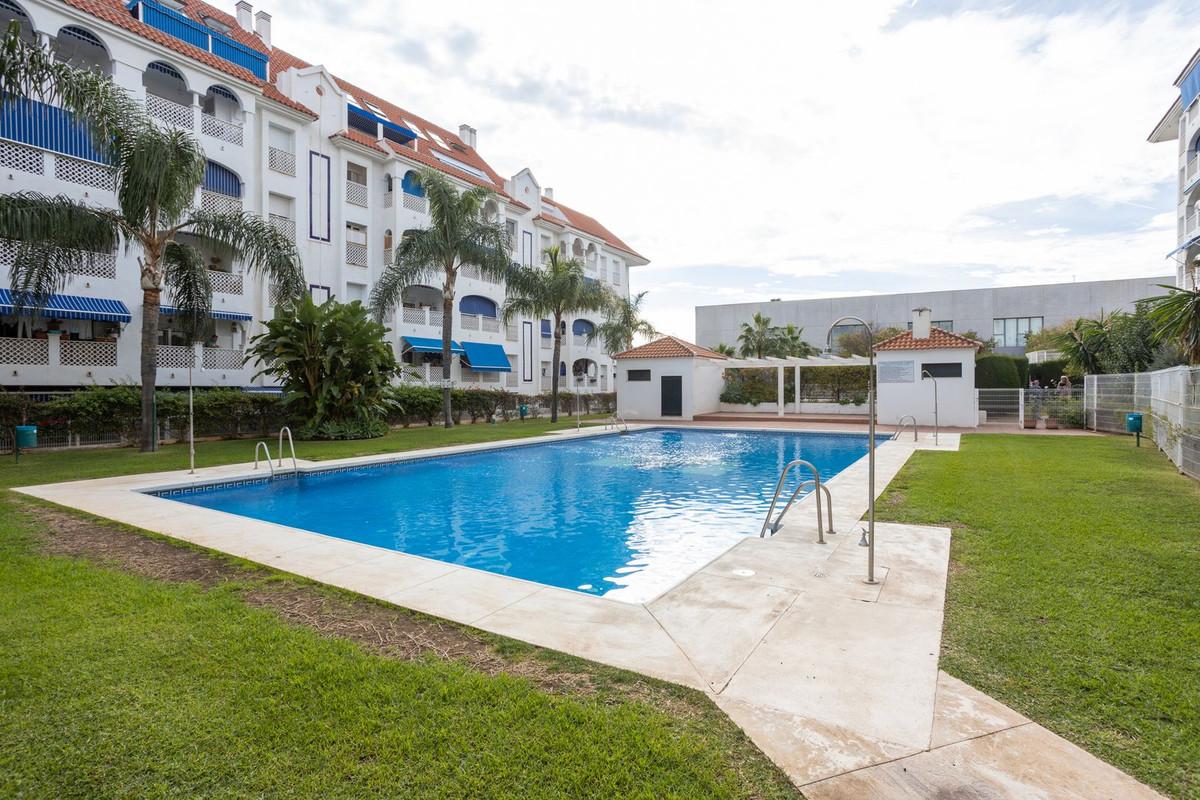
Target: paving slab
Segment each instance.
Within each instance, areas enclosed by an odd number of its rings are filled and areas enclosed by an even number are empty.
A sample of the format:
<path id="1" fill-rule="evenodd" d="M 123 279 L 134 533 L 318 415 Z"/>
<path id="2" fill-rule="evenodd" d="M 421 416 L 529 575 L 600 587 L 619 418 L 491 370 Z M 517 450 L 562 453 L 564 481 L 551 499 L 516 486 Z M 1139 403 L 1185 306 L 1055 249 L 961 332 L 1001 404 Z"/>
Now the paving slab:
<path id="1" fill-rule="evenodd" d="M 802 790 L 807 800 L 929 800 L 933 798 L 954 800 L 1163 800 L 1162 795 L 1035 723 L 1029 723 L 803 786 Z"/>
<path id="2" fill-rule="evenodd" d="M 1012 728 L 1030 722 L 1027 718 L 994 699 L 944 672 L 939 670 L 930 747 L 935 748 Z"/>
<path id="3" fill-rule="evenodd" d="M 357 562 L 321 573 L 315 577 L 319 581 L 370 596 L 385 597 L 416 586 L 453 571 L 454 567 L 445 563 L 416 557 L 400 553 L 383 553 L 373 559 Z"/>
<path id="4" fill-rule="evenodd" d="M 447 573 L 415 586 L 387 595 L 389 602 L 465 624 L 471 624 L 482 618 L 540 590 L 540 585 L 482 571 L 455 566 Z"/>

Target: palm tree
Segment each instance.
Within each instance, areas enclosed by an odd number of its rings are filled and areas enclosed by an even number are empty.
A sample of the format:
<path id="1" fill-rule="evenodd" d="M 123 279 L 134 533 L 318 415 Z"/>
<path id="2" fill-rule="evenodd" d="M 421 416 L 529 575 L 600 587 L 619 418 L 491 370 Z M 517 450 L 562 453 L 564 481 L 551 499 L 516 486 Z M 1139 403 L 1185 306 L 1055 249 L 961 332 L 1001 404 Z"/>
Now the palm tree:
<path id="1" fill-rule="evenodd" d="M 740 356 L 762 358 L 769 354 L 775 349 L 777 340 L 777 329 L 772 326 L 770 318 L 763 316 L 760 312 L 756 312 L 750 323 L 742 323 L 740 333 L 738 337 Z"/>
<path id="2" fill-rule="evenodd" d="M 304 293 L 304 278 L 295 244 L 261 217 L 246 213 L 214 213 L 193 207 L 208 162 L 198 142 L 186 132 L 157 128 L 133 99 L 106 77 L 56 61 L 48 49 L 21 40 L 19 23 L 12 24 L 0 46 L 0 97 L 24 96 L 59 105 L 87 124 L 95 146 L 113 167 L 117 208 L 103 208 L 66 197 L 23 192 L 0 196 L 0 236 L 18 243 L 10 277 L 19 302 L 34 308 L 44 307 L 52 293 L 63 290 L 95 252 L 110 252 L 122 241 L 127 251 L 137 249 L 142 293 L 141 359 L 141 447 L 145 452 L 157 449 L 157 435 L 154 409 L 159 318 L 163 287 L 169 285 L 171 301 L 190 330 L 211 312 L 212 289 L 206 264 L 198 249 L 178 236 L 189 233 L 244 264 L 249 272 L 261 272 L 289 299 Z"/>
<path id="3" fill-rule="evenodd" d="M 1062 354 L 1070 368 L 1084 374 L 1098 374 L 1103 371 L 1100 364 L 1100 354 L 1104 350 L 1112 320 L 1111 314 L 1106 316 L 1102 310 L 1098 319 L 1080 318 L 1070 327 L 1053 335 L 1052 343 Z"/>
<path id="4" fill-rule="evenodd" d="M 730 357 L 736 356 L 736 352 L 733 346 L 724 343 L 720 343 L 713 348 L 712 348 L 714 352 Z"/>
<path id="5" fill-rule="evenodd" d="M 584 266 L 580 259 L 564 258 L 558 246 L 553 246 L 543 251 L 545 266 L 514 266 L 507 283 L 508 298 L 504 304 L 503 315 L 506 322 L 519 315 L 536 318 L 551 318 L 553 326 L 553 357 L 551 399 L 551 422 L 557 422 L 558 412 L 559 372 L 564 317 L 584 313 L 609 311 L 613 302 L 612 294 L 599 282 L 584 277 Z"/>
<path id="6" fill-rule="evenodd" d="M 631 298 L 618 297 L 614 299 L 605 321 L 588 335 L 588 343 L 599 339 L 608 353 L 613 354 L 619 353 L 631 348 L 636 337 L 650 338 L 658 334 L 657 330 L 641 316 L 641 306 L 647 293 L 643 291 Z"/>
<path id="7" fill-rule="evenodd" d="M 1155 329 L 1154 338 L 1156 343 L 1177 343 L 1181 348 L 1189 364 L 1200 365 L 1200 291 L 1161 284 L 1169 293 L 1148 300 L 1149 306 L 1148 315 Z"/>
<path id="8" fill-rule="evenodd" d="M 483 208 L 494 192 L 482 187 L 472 187 L 460 192 L 446 176 L 429 168 L 418 173 L 417 179 L 428 200 L 431 223 L 429 228 L 406 231 L 396 251 L 393 263 L 386 266 L 370 295 L 370 307 L 379 321 L 401 304 L 404 288 L 436 280 L 442 281 L 442 363 L 444 424 L 447 429 L 453 426 L 451 402 L 451 353 L 456 281 L 461 267 L 474 266 L 488 279 L 505 280 L 512 263 L 506 254 L 512 249 L 502 224 L 485 219 Z"/>
<path id="9" fill-rule="evenodd" d="M 798 327 L 792 324 L 788 324 L 781 329 L 777 328 L 776 345 L 776 352 L 771 354 L 783 357 L 793 356 L 798 357 L 807 357 L 814 356 L 819 353 L 818 349 L 803 339 L 803 327 Z"/>

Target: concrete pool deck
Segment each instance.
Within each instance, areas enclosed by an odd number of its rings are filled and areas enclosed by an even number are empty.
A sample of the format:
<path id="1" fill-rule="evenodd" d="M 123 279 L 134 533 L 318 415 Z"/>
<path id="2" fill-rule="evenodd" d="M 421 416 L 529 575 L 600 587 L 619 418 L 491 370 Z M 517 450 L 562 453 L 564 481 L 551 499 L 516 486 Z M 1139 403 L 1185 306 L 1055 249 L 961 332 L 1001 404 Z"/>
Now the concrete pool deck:
<path id="1" fill-rule="evenodd" d="M 652 601 L 638 604 L 602 598 L 308 532 L 150 495 L 145 491 L 264 477 L 247 463 L 187 472 L 147 474 L 21 488 L 20 492 L 467 625 L 705 691 L 810 798 L 932 797 L 997 798 L 1058 797 L 1159 797 L 1151 790 L 938 670 L 950 536 L 949 529 L 878 523 L 875 585 L 865 585 L 866 549 L 857 545 L 867 502 L 867 467 L 865 457 L 829 480 L 837 533 L 818 545 L 811 496 L 796 505 L 775 537 L 745 539 Z M 878 447 L 876 491 L 880 493 L 916 449 L 934 449 L 930 435 L 918 441 L 890 441 Z M 610 434 L 587 429 L 507 442 L 437 448 L 439 455 Z M 300 463 L 315 469 L 421 458 L 432 451 Z M 943 432 L 938 450 L 956 450 L 959 435 Z"/>

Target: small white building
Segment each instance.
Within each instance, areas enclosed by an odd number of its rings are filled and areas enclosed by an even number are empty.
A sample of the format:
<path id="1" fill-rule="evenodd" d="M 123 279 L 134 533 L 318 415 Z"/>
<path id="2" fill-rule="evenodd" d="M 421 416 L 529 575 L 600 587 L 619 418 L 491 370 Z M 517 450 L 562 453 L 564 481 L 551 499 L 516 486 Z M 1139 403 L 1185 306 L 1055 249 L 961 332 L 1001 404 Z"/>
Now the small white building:
<path id="1" fill-rule="evenodd" d="M 719 410 L 719 399 L 724 383 L 723 373 L 726 356 L 672 336 L 665 336 L 651 342 L 615 355 L 616 371 L 617 413 L 626 420 L 692 420 L 696 414 L 712 413 Z"/>
<path id="2" fill-rule="evenodd" d="M 935 421 L 935 391 L 937 407 L 937 421 L 940 426 L 974 428 L 979 424 L 975 387 L 975 357 L 982 343 L 931 325 L 930 308 L 913 309 L 912 329 L 875 344 L 878 394 L 877 420 L 884 424 L 896 424 L 904 415 L 913 415 L 920 426 L 932 426 Z"/>

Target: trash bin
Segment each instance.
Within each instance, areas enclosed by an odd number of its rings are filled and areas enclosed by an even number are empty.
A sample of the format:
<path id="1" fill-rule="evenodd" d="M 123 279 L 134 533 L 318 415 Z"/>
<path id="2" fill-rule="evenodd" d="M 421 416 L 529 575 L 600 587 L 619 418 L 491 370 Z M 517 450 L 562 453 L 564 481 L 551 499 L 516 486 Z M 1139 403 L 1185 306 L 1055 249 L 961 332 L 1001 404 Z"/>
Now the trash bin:
<path id="1" fill-rule="evenodd" d="M 1127 432 L 1132 433 L 1139 433 L 1143 432 L 1143 417 L 1142 413 L 1131 412 L 1126 414 L 1126 424 Z"/>
<path id="2" fill-rule="evenodd" d="M 37 445 L 37 425 L 22 425 L 16 427 L 16 446 L 23 449 L 35 448 Z"/>
<path id="3" fill-rule="evenodd" d="M 524 404 L 520 404 L 518 410 L 520 419 L 525 420 L 529 412 L 528 405 Z"/>

